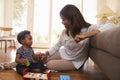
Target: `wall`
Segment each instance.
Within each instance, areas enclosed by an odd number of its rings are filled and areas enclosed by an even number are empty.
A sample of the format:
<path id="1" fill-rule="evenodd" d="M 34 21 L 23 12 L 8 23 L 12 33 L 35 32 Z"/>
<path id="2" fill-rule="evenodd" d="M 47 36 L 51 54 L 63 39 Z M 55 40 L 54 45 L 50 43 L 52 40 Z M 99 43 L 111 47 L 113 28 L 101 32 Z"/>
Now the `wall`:
<path id="1" fill-rule="evenodd" d="M 105 5 L 109 6 L 119 17 L 120 15 L 120 8 L 119 10 L 120 7 L 119 2 L 120 4 L 120 0 L 98 0 L 98 14 L 99 12 L 101 7 L 103 7 Z"/>
<path id="2" fill-rule="evenodd" d="M 4 17 L 5 15 L 4 20 L 4 26 L 11 27 L 12 27 L 12 23 L 13 13 L 13 0 L 4 0 L 5 5 L 4 3 L 5 7 L 5 11 L 3 12 L 5 12 Z"/>
<path id="3" fill-rule="evenodd" d="M 98 12 L 99 13 L 101 9 L 105 4 L 106 6 L 106 0 L 98 0 L 97 4 L 98 3 L 97 13 Z"/>
<path id="4" fill-rule="evenodd" d="M 120 6 L 120 0 L 106 0 L 106 4 L 119 16 L 120 16 L 120 8 L 119 10 Z"/>
<path id="5" fill-rule="evenodd" d="M 0 26 L 4 26 L 4 0 L 0 0 Z"/>
<path id="6" fill-rule="evenodd" d="M 13 2 L 12 1 L 14 0 L 0 0 L 0 26 L 6 26 L 11 27 L 12 25 L 12 21 L 11 23 L 12 20 L 12 15 L 13 9 L 12 5 L 13 7 Z"/>
<path id="7" fill-rule="evenodd" d="M 92 0 L 92 1 L 91 0 L 83 0 L 83 15 L 86 21 L 92 24 L 96 24 L 97 23 L 97 20 L 96 20 L 97 18 L 95 16 L 97 14 L 97 0 Z M 93 1 L 93 2 L 92 2 Z"/>
<path id="8" fill-rule="evenodd" d="M 116 15 L 116 16 L 120 16 L 120 8 L 119 10 L 120 7 L 119 2 L 120 4 L 120 0 L 98 0 L 98 4 L 97 13 L 100 13 L 101 8 L 105 5 L 106 5 L 113 10 L 114 13 L 115 11 Z M 100 19 L 98 19 L 97 24 L 100 24 L 100 20 L 99 22 Z"/>

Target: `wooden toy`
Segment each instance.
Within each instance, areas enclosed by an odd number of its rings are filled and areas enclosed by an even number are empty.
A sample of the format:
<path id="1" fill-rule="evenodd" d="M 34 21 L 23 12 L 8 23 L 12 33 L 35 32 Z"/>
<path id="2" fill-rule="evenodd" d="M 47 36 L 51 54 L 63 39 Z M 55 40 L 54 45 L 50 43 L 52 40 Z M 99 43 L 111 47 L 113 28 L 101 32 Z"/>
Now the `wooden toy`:
<path id="1" fill-rule="evenodd" d="M 51 71 L 50 70 L 47 71 L 48 72 L 43 74 L 43 73 L 32 73 L 32 72 L 28 72 L 28 69 L 26 69 L 26 71 L 24 72 L 23 80 L 51 80 Z M 27 72 L 27 73 L 26 72 Z M 26 73 L 26 74 L 25 74 Z"/>

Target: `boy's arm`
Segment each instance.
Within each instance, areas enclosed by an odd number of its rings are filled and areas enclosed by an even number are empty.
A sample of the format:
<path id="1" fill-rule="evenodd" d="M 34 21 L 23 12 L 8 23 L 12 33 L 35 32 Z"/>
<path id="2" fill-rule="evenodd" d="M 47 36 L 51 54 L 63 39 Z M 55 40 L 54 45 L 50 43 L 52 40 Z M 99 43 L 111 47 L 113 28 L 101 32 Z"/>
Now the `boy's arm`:
<path id="1" fill-rule="evenodd" d="M 25 63 L 29 60 L 25 59 L 20 59 L 21 55 L 20 54 L 16 54 L 15 62 L 19 64 L 24 64 L 22 65 L 27 64 Z"/>
<path id="2" fill-rule="evenodd" d="M 98 34 L 99 33 L 101 32 L 98 30 L 94 30 L 94 31 L 87 33 L 83 34 L 79 34 L 74 37 L 76 38 L 74 38 L 76 42 L 78 42 L 87 38 L 93 37 L 94 36 Z"/>

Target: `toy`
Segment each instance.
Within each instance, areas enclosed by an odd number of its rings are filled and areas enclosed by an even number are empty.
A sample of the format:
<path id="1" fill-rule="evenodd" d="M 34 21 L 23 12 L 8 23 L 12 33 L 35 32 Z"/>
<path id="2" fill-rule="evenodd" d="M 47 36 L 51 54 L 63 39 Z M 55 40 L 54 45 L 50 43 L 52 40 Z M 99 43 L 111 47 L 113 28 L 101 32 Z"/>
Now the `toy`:
<path id="1" fill-rule="evenodd" d="M 70 76 L 68 75 L 60 75 L 60 80 L 70 80 Z"/>
<path id="2" fill-rule="evenodd" d="M 29 72 L 29 69 L 26 69 L 24 72 L 23 80 L 51 80 L 51 73 L 50 75 L 51 71 L 49 69 L 46 74 L 40 73 L 33 73 Z"/>
<path id="3" fill-rule="evenodd" d="M 30 62 L 28 60 L 25 65 L 28 67 L 29 65 L 30 67 Z"/>
<path id="4" fill-rule="evenodd" d="M 38 80 L 40 79 L 47 80 L 47 74 L 37 73 L 33 73 L 29 72 L 23 76 L 25 77 L 23 78 L 26 78 Z"/>

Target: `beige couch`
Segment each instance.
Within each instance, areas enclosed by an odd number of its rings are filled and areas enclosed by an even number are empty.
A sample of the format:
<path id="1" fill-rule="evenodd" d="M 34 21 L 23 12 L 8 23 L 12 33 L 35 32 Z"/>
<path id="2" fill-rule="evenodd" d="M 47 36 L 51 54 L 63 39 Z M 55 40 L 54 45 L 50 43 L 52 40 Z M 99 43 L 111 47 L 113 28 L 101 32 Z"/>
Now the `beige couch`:
<path id="1" fill-rule="evenodd" d="M 110 80 L 120 80 L 120 27 L 116 27 L 115 29 L 111 29 L 103 32 L 99 34 L 92 38 L 91 39 L 91 46 L 89 55 L 90 57 L 98 66 L 103 72 L 104 73 L 106 74 L 109 79 L 110 77 Z"/>

